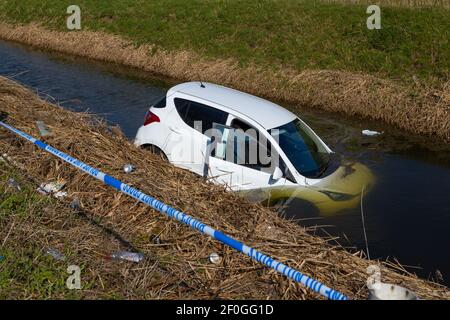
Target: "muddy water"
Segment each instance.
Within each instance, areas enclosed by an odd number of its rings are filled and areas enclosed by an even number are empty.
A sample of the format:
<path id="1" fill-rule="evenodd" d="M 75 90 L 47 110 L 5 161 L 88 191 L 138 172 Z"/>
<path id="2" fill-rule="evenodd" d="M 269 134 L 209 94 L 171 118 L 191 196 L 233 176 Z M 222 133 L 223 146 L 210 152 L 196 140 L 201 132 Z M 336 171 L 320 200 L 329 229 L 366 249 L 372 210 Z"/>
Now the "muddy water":
<path id="1" fill-rule="evenodd" d="M 298 114 L 313 128 L 334 151 L 344 154 L 346 158 L 358 160 L 370 168 L 376 176 L 377 181 L 373 189 L 364 197 L 363 206 L 370 258 L 390 259 L 397 258 L 402 264 L 411 266 L 408 270 L 426 278 L 438 278 L 436 271 L 443 275 L 445 284 L 450 285 L 450 186 L 450 146 L 434 140 L 409 135 L 387 126 L 364 120 L 350 119 L 341 116 L 296 109 Z M 163 79 L 125 68 L 31 50 L 18 45 L 0 41 L 0 73 L 35 89 L 44 98 L 76 111 L 89 111 L 103 117 L 112 123 L 120 125 L 126 136 L 132 139 L 141 123 L 148 106 L 166 92 L 167 88 L 174 84 L 173 80 Z M 311 226 L 320 225 L 328 233 L 341 237 L 340 243 L 346 246 L 366 250 L 360 207 L 329 216 L 322 216 L 303 203 L 293 201 L 283 213 L 290 218 L 299 219 L 299 224 Z M 367 137 L 360 134 L 363 129 L 383 131 L 380 137 Z M 317 232 L 324 234 L 318 227 Z"/>

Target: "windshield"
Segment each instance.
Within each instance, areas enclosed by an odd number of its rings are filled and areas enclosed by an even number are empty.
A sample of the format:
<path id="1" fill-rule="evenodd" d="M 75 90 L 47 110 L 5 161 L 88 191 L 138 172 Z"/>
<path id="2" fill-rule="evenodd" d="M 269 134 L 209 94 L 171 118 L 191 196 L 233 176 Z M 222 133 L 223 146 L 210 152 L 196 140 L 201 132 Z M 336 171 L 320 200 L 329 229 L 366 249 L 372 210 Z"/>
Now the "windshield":
<path id="1" fill-rule="evenodd" d="M 330 160 L 330 154 L 325 147 L 311 130 L 301 121 L 301 120 L 298 119 L 274 129 L 269 130 L 270 134 L 277 140 L 281 148 L 299 173 L 308 178 L 314 178 L 319 176 L 325 171 Z"/>

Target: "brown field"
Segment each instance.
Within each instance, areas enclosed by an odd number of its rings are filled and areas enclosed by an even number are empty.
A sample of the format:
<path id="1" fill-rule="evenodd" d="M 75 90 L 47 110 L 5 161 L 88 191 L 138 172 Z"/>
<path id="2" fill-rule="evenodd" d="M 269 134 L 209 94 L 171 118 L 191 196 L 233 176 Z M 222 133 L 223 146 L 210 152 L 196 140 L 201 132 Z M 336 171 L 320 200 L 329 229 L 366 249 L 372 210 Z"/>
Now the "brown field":
<path id="1" fill-rule="evenodd" d="M 215 186 L 189 172 L 174 167 L 155 156 L 134 147 L 116 128 L 112 128 L 86 114 L 74 113 L 40 99 L 32 92 L 5 78 L 0 78 L 0 110 L 8 113 L 7 122 L 29 134 L 39 137 L 34 121 L 43 119 L 53 134 L 45 142 L 185 212 L 249 245 L 253 246 L 354 299 L 367 298 L 366 270 L 369 265 L 378 264 L 382 269 L 382 281 L 399 284 L 413 290 L 423 299 L 450 299 L 450 292 L 447 288 L 418 278 L 406 272 L 398 265 L 364 259 L 361 252 L 350 253 L 326 240 L 310 235 L 305 229 L 294 223 L 283 219 L 270 209 L 248 202 L 219 186 Z M 103 238 L 91 236 L 87 226 L 72 230 L 64 241 L 64 233 L 55 231 L 48 241 L 59 242 L 59 246 L 73 247 L 73 241 L 81 241 L 81 246 L 73 254 L 73 258 L 82 259 L 95 277 L 117 279 L 117 283 L 105 285 L 101 280 L 94 282 L 86 296 L 105 291 L 104 286 L 120 291 L 127 298 L 165 298 L 296 299 L 318 299 L 317 295 L 271 270 L 253 262 L 247 257 L 217 242 L 170 219 L 118 192 L 1 128 L 0 152 L 9 156 L 21 174 L 38 183 L 59 178 L 67 182 L 65 189 L 68 193 L 65 204 L 77 197 L 84 211 L 130 241 L 133 246 L 150 257 L 152 262 L 139 265 L 132 270 L 112 271 L 116 278 L 109 273 L 108 265 L 97 261 L 108 246 Z M 220 265 L 208 264 L 207 257 L 212 252 L 218 252 L 224 257 Z M 64 222 L 64 215 L 71 215 L 68 211 L 53 214 L 50 209 L 48 220 Z M 127 175 L 121 170 L 124 163 L 133 163 L 137 168 L 134 173 Z M 150 243 L 149 234 L 160 234 L 162 244 Z M 7 225 L 3 229 L 20 233 L 30 229 Z M 61 222 L 67 229 L 71 224 Z"/>
<path id="2" fill-rule="evenodd" d="M 196 80 L 208 81 L 228 86 L 257 95 L 322 110 L 381 121 L 415 134 L 438 137 L 446 142 L 450 142 L 450 80 L 437 87 L 430 87 L 418 82 L 412 86 L 406 86 L 392 81 L 358 73 L 333 70 L 305 70 L 300 72 L 289 69 L 282 69 L 275 71 L 253 66 L 242 68 L 235 60 L 206 60 L 191 52 L 184 51 L 176 52 L 155 51 L 151 45 L 135 46 L 129 41 L 114 35 L 90 31 L 70 32 L 51 31 L 37 25 L 13 26 L 6 24 L 0 24 L 0 38 L 19 42 L 42 49 L 60 52 L 123 65 L 185 81 Z"/>

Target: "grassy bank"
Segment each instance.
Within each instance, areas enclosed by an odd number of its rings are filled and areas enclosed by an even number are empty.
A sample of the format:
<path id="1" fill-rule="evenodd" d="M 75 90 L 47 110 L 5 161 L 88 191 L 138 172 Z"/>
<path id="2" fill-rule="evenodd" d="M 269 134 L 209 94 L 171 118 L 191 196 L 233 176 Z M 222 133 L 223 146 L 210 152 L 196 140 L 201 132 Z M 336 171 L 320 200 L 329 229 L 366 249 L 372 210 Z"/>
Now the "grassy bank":
<path id="1" fill-rule="evenodd" d="M 155 50 L 160 49 L 176 52 L 183 51 L 193 52 L 203 57 L 214 59 L 234 59 L 244 66 L 255 65 L 278 69 L 291 68 L 295 70 L 342 70 L 373 75 L 382 78 L 400 79 L 408 83 L 413 83 L 412 76 L 434 84 L 448 79 L 450 55 L 449 36 L 450 11 L 440 6 L 417 9 L 410 6 L 394 7 L 382 4 L 382 30 L 368 30 L 366 26 L 366 4 L 353 4 L 349 1 L 296 1 L 288 0 L 266 1 L 184 1 L 176 0 L 154 1 L 138 1 L 110 0 L 95 1 L 81 0 L 76 3 L 81 7 L 83 28 L 93 31 L 103 31 L 122 36 L 138 45 L 145 44 L 156 45 Z M 23 1 L 17 0 L 0 0 L 0 12 L 7 21 L 24 23 L 39 22 L 57 30 L 65 31 L 66 8 L 73 2 L 66 0 L 48 1 L 36 0 Z"/>
<path id="2" fill-rule="evenodd" d="M 124 248 L 122 243 L 108 233 L 109 229 L 93 221 L 91 217 L 77 213 L 62 203 L 50 197 L 40 195 L 36 192 L 37 184 L 23 172 L 4 162 L 0 162 L 0 256 L 4 257 L 0 263 L 0 299 L 75 299 L 156 298 L 165 296 L 157 293 L 162 288 L 158 281 L 165 275 L 149 260 L 139 266 L 145 272 L 136 272 L 134 264 L 120 263 L 106 260 L 101 256 Z M 70 265 L 78 265 L 81 270 L 82 290 L 69 290 L 66 286 L 66 281 L 69 276 L 66 269 Z M 65 256 L 65 261 L 59 261 L 45 253 L 48 248 L 56 250 Z M 16 191 L 7 181 L 12 178 L 19 184 L 21 191 Z M 137 280 L 145 283 L 146 291 L 133 285 Z M 144 279 L 145 273 L 153 275 L 148 280 Z"/>
<path id="3" fill-rule="evenodd" d="M 81 221 L 53 200 L 43 199 L 33 193 L 34 187 L 27 188 L 24 193 L 9 195 L 2 192 L 0 225 L 3 244 L 0 253 L 7 257 L 0 265 L 1 285 L 12 286 L 11 277 L 30 279 L 29 274 L 43 263 L 49 277 L 42 278 L 56 296 L 67 294 L 62 281 L 64 266 L 42 257 L 42 248 L 50 246 L 66 253 L 70 262 L 74 261 L 84 266 L 89 286 L 78 294 L 109 298 L 108 293 L 116 292 L 118 297 L 135 298 L 141 297 L 190 298 L 317 299 L 318 296 L 244 256 L 180 224 L 117 192 L 2 129 L 0 143 L 0 154 L 7 154 L 10 160 L 20 172 L 38 183 L 63 179 L 68 196 L 61 205 L 67 205 L 73 197 L 79 199 L 82 208 L 93 219 Z M 281 218 L 274 212 L 259 205 L 249 203 L 241 198 L 190 173 L 173 167 L 160 159 L 134 147 L 120 132 L 84 114 L 76 114 L 41 100 L 33 93 L 4 78 L 0 78 L 0 109 L 8 113 L 8 122 L 31 135 L 38 136 L 35 120 L 44 120 L 53 134 L 45 140 L 55 147 L 145 192 L 262 251 L 313 277 L 355 299 L 366 299 L 367 267 L 373 263 L 382 266 L 382 281 L 400 284 L 417 292 L 421 298 L 448 299 L 450 295 L 448 289 L 406 273 L 399 267 L 379 261 L 370 261 L 363 258 L 361 252 L 352 254 L 339 247 L 332 246 L 327 240 L 310 235 L 299 225 Z M 100 223 L 129 241 L 135 249 L 145 253 L 149 264 L 130 265 L 105 262 L 103 257 L 106 253 L 124 247 L 117 239 L 100 236 L 102 232 L 84 228 L 97 228 Z M 9 291 L 13 297 L 24 296 L 31 280 L 23 280 L 21 289 L 14 288 Z M 15 252 L 26 260 L 25 266 L 30 265 L 27 272 L 14 265 Z M 207 261 L 210 252 L 218 252 L 222 257 L 221 263 L 215 266 Z M 133 163 L 137 169 L 131 174 L 124 174 L 121 168 L 126 163 Z M 162 242 L 156 243 L 149 239 L 153 235 L 158 235 Z M 11 175 L 7 170 L 2 172 L 2 181 Z M 38 289 L 33 297 L 46 297 L 45 292 L 41 296 Z M 45 209 L 52 200 L 49 214 Z M 155 267 L 159 273 L 152 273 Z"/>

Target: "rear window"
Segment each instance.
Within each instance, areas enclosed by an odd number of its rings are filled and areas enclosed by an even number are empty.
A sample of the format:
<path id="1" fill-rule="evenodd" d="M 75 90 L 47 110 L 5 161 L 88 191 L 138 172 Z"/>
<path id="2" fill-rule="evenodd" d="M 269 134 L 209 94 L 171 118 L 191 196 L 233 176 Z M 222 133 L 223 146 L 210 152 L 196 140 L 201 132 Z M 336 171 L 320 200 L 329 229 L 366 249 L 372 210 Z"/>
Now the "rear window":
<path id="1" fill-rule="evenodd" d="M 165 96 L 162 98 L 154 104 L 151 106 L 154 108 L 165 108 L 166 106 L 166 96 Z"/>
<path id="2" fill-rule="evenodd" d="M 178 98 L 174 99 L 175 106 L 180 116 L 186 124 L 204 134 L 207 130 L 212 129 L 214 123 L 225 125 L 228 117 L 228 113 L 211 107 L 203 104 L 184 99 Z"/>

